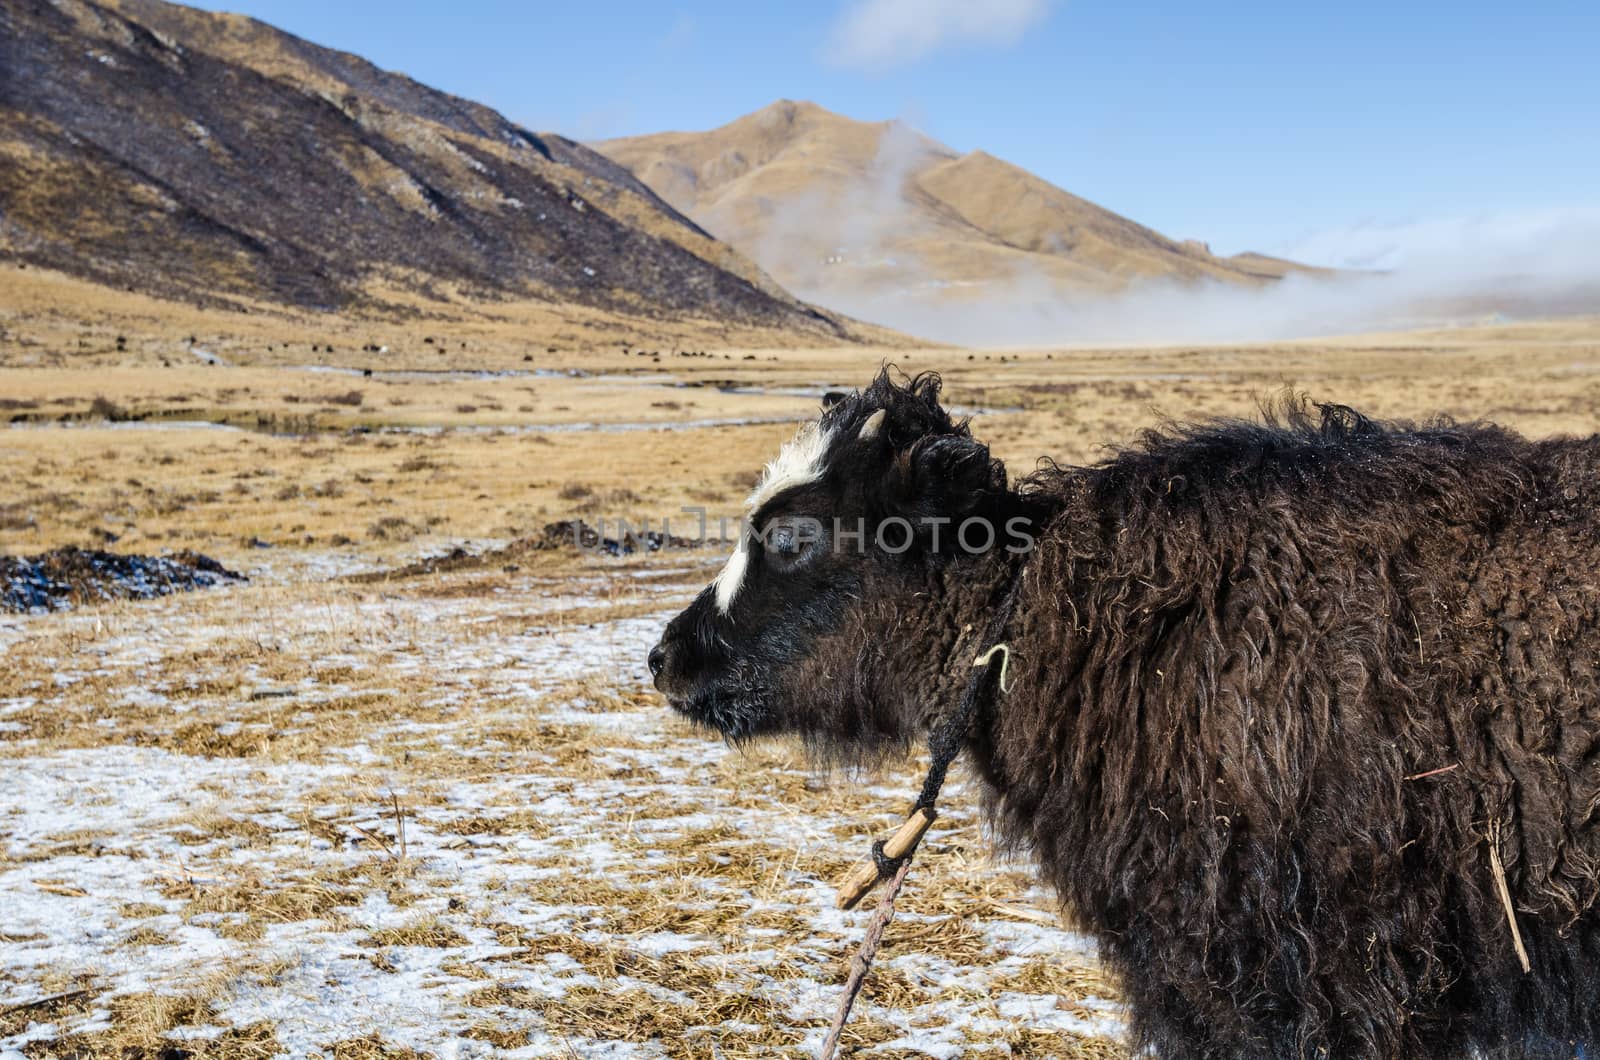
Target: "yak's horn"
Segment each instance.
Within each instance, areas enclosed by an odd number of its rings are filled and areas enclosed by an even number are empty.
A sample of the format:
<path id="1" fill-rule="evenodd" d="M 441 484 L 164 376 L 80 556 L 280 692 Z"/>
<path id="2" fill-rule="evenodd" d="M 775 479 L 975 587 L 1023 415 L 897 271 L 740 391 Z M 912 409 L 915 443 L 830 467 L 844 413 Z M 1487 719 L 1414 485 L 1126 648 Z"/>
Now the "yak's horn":
<path id="1" fill-rule="evenodd" d="M 877 436 L 881 429 L 886 417 L 886 409 L 880 409 L 871 415 L 863 424 L 858 436 L 862 440 L 868 440 Z"/>

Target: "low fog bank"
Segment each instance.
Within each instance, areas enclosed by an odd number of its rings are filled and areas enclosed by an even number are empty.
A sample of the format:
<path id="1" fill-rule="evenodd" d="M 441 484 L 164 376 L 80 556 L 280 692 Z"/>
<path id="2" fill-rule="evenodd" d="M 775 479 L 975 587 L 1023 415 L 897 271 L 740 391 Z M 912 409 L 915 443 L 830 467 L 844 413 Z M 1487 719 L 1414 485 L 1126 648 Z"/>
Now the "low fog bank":
<path id="1" fill-rule="evenodd" d="M 930 288 L 911 288 L 875 296 L 830 289 L 800 292 L 803 297 L 844 313 L 930 340 L 980 347 L 1256 342 L 1600 312 L 1600 271 L 1559 276 L 1511 272 L 1470 277 L 1442 275 L 1424 270 L 1404 270 L 1391 273 L 1344 274 L 1336 276 L 1292 275 L 1275 284 L 1250 290 L 1213 281 L 1189 285 L 1151 281 L 1117 295 L 1064 295 L 1044 279 L 1023 277 L 1007 284 L 965 289 L 962 295 L 941 297 Z"/>
<path id="2" fill-rule="evenodd" d="M 1387 224 L 1370 223 L 1320 231 L 1264 250 L 1289 261 L 1338 271 L 1294 274 L 1256 288 L 1211 281 L 1144 280 L 1119 292 L 1075 289 L 1060 282 L 1073 264 L 1041 254 L 1007 278 L 993 279 L 993 268 L 959 217 L 921 185 L 922 176 L 959 155 L 899 120 L 885 125 L 871 159 L 858 168 L 824 166 L 800 192 L 763 200 L 762 234 L 751 256 L 801 298 L 864 320 L 932 340 L 977 347 L 1256 342 L 1511 319 L 1600 312 L 1600 207 L 1506 211 Z M 1056 219 L 1063 248 L 1073 243 L 1071 215 Z M 714 232 L 725 226 L 714 210 L 697 218 Z"/>
<path id="3" fill-rule="evenodd" d="M 813 248 L 819 236 L 862 249 L 857 258 L 881 261 L 844 282 L 817 271 L 794 287 L 803 298 L 913 335 L 966 346 L 1067 346 L 1071 344 L 1244 343 L 1600 311 L 1600 209 L 1551 210 L 1330 229 L 1281 248 L 1283 259 L 1339 269 L 1335 274 L 1293 274 L 1255 289 L 1218 282 L 1186 283 L 1150 280 L 1113 295 L 1062 290 L 1040 272 L 1020 272 L 1009 280 L 954 288 L 892 237 L 914 224 L 898 196 L 915 150 L 909 139 L 887 138 L 874 173 L 841 204 L 795 203 L 779 228 L 790 248 Z"/>

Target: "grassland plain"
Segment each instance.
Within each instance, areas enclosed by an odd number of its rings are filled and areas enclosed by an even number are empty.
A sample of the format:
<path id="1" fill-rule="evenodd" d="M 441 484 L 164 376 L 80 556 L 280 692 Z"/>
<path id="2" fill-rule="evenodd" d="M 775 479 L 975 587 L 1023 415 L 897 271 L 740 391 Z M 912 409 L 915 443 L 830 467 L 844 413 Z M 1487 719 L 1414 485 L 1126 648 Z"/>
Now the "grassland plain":
<path id="1" fill-rule="evenodd" d="M 831 882 L 902 814 L 916 784 L 915 762 L 856 777 L 819 775 L 788 745 L 728 749 L 670 717 L 643 678 L 643 650 L 721 559 L 715 548 L 613 558 L 562 550 L 509 553 L 492 563 L 406 577 L 353 578 L 458 548 L 487 551 L 568 516 L 684 520 L 683 505 L 734 516 L 754 472 L 827 389 L 862 384 L 882 361 L 946 371 L 950 394 L 1017 473 L 1043 455 L 1082 463 L 1166 416 L 1249 415 L 1260 400 L 1288 387 L 1382 416 L 1492 418 L 1534 435 L 1594 431 L 1600 412 L 1600 321 L 1529 324 L 1242 348 L 974 352 L 943 349 L 744 350 L 709 346 L 526 348 L 509 324 L 396 325 L 174 313 L 133 302 L 80 313 L 38 307 L 0 318 L 0 550 L 21 554 L 74 543 L 148 552 L 193 547 L 251 575 L 246 586 L 54 614 L 0 617 L 0 1053 L 28 1056 L 790 1056 L 816 1047 L 865 914 L 833 911 Z M 915 872 L 848 1040 L 859 1056 L 1122 1056 L 1115 989 L 1022 866 L 991 859 L 970 789 L 956 788 Z"/>

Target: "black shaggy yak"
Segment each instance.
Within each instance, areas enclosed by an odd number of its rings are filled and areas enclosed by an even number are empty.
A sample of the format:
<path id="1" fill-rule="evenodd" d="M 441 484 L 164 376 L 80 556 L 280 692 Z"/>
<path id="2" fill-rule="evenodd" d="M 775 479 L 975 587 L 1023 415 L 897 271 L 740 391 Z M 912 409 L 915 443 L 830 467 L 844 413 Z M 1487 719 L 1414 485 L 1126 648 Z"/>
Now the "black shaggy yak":
<path id="1" fill-rule="evenodd" d="M 649 664 L 675 708 L 735 739 L 792 731 L 835 758 L 880 753 L 924 736 L 956 702 L 1000 601 L 1015 601 L 1002 633 L 1012 652 L 1009 692 L 994 691 L 967 734 L 966 761 L 985 785 L 999 834 L 1031 853 L 1074 917 L 1093 930 L 1129 1001 L 1134 1042 L 1165 1058 L 1570 1058 L 1600 1042 L 1600 456 L 1600 439 L 1529 441 L 1491 425 L 1379 425 L 1342 406 L 1283 406 L 1263 424 L 1232 422 L 1146 434 L 1137 446 L 1093 467 L 1049 467 L 1009 484 L 1003 466 L 941 408 L 934 375 L 898 384 L 886 375 L 828 410 L 783 452 L 753 496 L 750 528 L 717 581 L 669 625 Z"/>

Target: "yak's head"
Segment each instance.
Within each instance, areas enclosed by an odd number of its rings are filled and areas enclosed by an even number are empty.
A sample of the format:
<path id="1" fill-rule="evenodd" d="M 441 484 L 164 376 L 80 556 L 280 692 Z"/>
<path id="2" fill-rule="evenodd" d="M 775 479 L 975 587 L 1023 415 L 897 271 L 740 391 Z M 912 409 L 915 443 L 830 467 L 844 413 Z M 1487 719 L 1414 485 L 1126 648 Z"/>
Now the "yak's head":
<path id="1" fill-rule="evenodd" d="M 736 549 L 714 581 L 668 627 L 647 660 L 656 684 L 677 710 L 735 740 L 768 733 L 799 732 L 817 746 L 848 753 L 907 740 L 916 721 L 908 704 L 941 688 L 965 620 L 959 613 L 963 590 L 988 583 L 1031 542 L 1002 465 L 939 405 L 940 378 L 929 373 L 898 384 L 884 371 L 867 389 L 839 400 L 801 430 L 770 464 L 752 493 Z"/>

